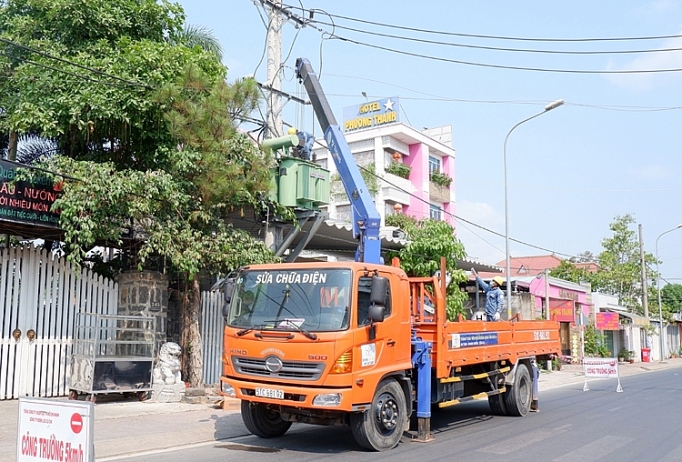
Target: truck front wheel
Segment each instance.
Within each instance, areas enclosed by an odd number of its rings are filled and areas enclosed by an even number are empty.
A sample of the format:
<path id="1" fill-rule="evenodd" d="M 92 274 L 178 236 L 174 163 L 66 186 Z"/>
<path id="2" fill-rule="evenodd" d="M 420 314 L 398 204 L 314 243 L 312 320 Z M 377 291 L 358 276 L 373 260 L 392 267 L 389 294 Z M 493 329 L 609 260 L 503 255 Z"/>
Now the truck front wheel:
<path id="1" fill-rule="evenodd" d="M 358 444 L 367 449 L 378 451 L 388 450 L 396 446 L 400 440 L 408 420 L 405 396 L 401 387 L 395 380 L 389 379 L 381 382 L 375 393 L 370 409 L 363 413 L 357 413 L 351 414 L 351 427 L 353 435 Z"/>
<path id="2" fill-rule="evenodd" d="M 265 404 L 259 403 L 253 403 L 248 401 L 242 400 L 241 405 L 241 411 L 242 419 L 245 425 L 250 432 L 255 435 L 262 438 L 268 438 L 279 437 L 286 433 L 293 423 L 284 421 L 279 413 L 267 408 Z"/>
<path id="3" fill-rule="evenodd" d="M 514 416 L 524 416 L 529 412 L 532 395 L 532 383 L 528 369 L 525 364 L 519 364 L 516 370 L 514 384 L 503 394 L 505 407 L 509 415 Z"/>

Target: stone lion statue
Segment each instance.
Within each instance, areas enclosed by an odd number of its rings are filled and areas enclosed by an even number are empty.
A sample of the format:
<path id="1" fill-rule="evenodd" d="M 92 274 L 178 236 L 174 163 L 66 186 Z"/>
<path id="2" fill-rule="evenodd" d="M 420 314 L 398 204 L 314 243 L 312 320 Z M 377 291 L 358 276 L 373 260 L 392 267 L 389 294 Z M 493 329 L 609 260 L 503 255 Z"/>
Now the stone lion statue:
<path id="1" fill-rule="evenodd" d="M 181 349 L 177 343 L 171 342 L 167 342 L 161 346 L 157 362 L 153 371 L 153 382 L 156 384 L 162 384 L 171 385 L 181 383 L 181 375 L 180 371 L 181 367 L 180 359 Z"/>

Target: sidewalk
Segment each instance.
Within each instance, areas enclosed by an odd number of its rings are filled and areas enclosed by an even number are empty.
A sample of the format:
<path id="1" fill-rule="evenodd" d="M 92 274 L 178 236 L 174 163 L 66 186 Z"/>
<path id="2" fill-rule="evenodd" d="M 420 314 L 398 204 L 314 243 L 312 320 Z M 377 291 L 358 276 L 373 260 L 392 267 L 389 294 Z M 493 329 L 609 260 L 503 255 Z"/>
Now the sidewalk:
<path id="1" fill-rule="evenodd" d="M 228 410 L 209 404 L 165 403 L 142 402 L 130 400 L 102 402 L 95 405 L 95 452 L 97 460 L 114 459 L 124 455 L 233 438 L 249 434 L 242 422 L 239 410 L 239 400 L 228 399 Z M 17 420 L 18 400 L 0 401 L 0 462 L 15 462 L 17 432 Z M 539 380 L 540 391 L 585 382 L 581 365 L 564 365 L 560 371 L 541 372 Z M 620 378 L 663 369 L 682 367 L 682 359 L 670 359 L 665 362 L 623 364 L 619 365 Z M 603 379 L 589 379 L 590 382 Z"/>

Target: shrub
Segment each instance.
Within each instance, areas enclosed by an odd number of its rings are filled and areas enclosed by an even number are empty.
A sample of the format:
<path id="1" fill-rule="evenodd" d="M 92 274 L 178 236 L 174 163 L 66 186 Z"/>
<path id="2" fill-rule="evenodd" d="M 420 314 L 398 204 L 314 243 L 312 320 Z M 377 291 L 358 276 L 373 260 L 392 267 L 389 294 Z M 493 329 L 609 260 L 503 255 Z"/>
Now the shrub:
<path id="1" fill-rule="evenodd" d="M 385 169 L 386 172 L 400 177 L 405 179 L 409 179 L 409 176 L 411 172 L 411 167 L 401 162 L 391 162 Z"/>
<path id="2" fill-rule="evenodd" d="M 430 181 L 440 186 L 445 187 L 449 187 L 453 179 L 446 174 L 438 171 L 431 171 L 429 177 Z"/>

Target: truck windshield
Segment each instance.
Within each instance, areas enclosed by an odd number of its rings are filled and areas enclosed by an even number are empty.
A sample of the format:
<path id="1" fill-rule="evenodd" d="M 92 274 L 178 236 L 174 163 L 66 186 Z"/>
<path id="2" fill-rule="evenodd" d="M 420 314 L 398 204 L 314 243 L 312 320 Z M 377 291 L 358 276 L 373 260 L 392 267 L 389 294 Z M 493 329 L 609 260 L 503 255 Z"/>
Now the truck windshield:
<path id="1" fill-rule="evenodd" d="M 228 322 L 230 326 L 246 329 L 271 329 L 297 331 L 303 330 L 313 332 L 344 330 L 349 327 L 351 271 L 347 269 L 330 269 L 304 270 L 288 271 L 244 271 L 239 275 L 230 307 Z"/>

